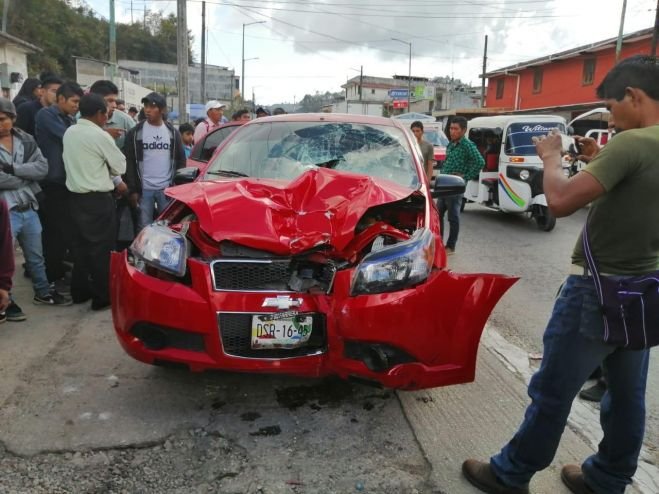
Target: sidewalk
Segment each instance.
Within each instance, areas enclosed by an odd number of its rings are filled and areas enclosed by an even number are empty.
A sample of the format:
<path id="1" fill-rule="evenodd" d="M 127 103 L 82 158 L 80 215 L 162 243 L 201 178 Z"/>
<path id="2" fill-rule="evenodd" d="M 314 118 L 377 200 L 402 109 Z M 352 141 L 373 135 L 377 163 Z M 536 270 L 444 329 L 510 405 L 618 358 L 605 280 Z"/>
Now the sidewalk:
<path id="1" fill-rule="evenodd" d="M 475 383 L 416 392 L 399 392 L 405 413 L 428 460 L 432 466 L 431 483 L 447 494 L 469 494 L 478 492 L 461 475 L 461 462 L 470 457 L 486 461 L 510 439 L 518 427 L 529 399 L 526 393 L 526 386 L 534 370 L 525 351 L 508 343 L 496 330 L 490 327 L 485 330 L 480 349 Z M 555 459 L 549 468 L 535 476 L 531 483 L 531 491 L 535 494 L 570 494 L 560 480 L 560 470 L 564 464 L 579 463 L 595 451 L 601 436 L 598 407 L 578 399 L 574 403 L 568 424 Z M 634 486 L 626 492 L 656 494 L 659 490 L 659 468 L 643 459 L 653 461 L 651 452 L 643 448 Z"/>

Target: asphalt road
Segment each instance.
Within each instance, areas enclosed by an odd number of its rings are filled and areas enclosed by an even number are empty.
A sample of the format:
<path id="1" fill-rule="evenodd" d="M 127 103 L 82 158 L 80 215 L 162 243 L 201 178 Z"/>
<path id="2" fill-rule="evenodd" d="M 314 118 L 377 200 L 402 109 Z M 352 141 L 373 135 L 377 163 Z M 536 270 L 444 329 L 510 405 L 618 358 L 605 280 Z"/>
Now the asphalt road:
<path id="1" fill-rule="evenodd" d="M 80 306 L 66 308 L 36 307 L 29 303 L 32 288 L 19 275 L 15 295 L 30 317 L 25 323 L 5 323 L 0 330 L 0 493 L 252 493 L 259 494 L 298 493 L 472 494 L 476 492 L 460 475 L 460 463 L 469 456 L 485 459 L 497 451 L 516 429 L 528 400 L 525 386 L 537 362 L 528 355 L 541 349 L 541 335 L 554 295 L 569 262 L 568 256 L 585 213 L 560 221 L 552 233 L 539 232 L 529 220 L 467 206 L 458 251 L 449 261 L 454 271 L 486 271 L 520 275 L 523 279 L 501 300 L 484 335 L 479 356 L 475 383 L 417 392 L 391 392 L 336 381 L 219 373 L 194 374 L 149 367 L 126 357 L 114 338 L 109 312 L 94 313 Z M 562 464 L 578 462 L 595 450 L 598 440 L 598 406 L 576 402 L 554 463 L 532 481 L 534 494 L 568 494 L 558 476 Z M 633 492 L 659 493 L 655 426 L 652 422 Z M 658 407 L 650 396 L 649 412 L 654 418 Z"/>

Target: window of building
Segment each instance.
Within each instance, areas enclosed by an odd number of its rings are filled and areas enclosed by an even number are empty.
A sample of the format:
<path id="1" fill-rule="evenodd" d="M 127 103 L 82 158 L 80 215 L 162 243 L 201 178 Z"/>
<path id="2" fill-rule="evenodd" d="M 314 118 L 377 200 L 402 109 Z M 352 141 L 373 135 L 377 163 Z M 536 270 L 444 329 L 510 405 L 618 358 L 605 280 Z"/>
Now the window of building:
<path id="1" fill-rule="evenodd" d="M 542 88 L 543 70 L 542 68 L 534 68 L 533 77 L 533 93 L 537 93 L 541 92 Z"/>
<path id="2" fill-rule="evenodd" d="M 583 66 L 582 85 L 588 85 L 593 84 L 596 65 L 596 59 L 592 58 L 584 60 Z"/>
<path id="3" fill-rule="evenodd" d="M 504 85 L 505 81 L 504 78 L 498 78 L 496 82 L 496 99 L 501 99 L 503 98 L 504 90 Z"/>
<path id="4" fill-rule="evenodd" d="M 371 89 L 371 94 L 374 95 L 375 93 L 375 89 Z"/>

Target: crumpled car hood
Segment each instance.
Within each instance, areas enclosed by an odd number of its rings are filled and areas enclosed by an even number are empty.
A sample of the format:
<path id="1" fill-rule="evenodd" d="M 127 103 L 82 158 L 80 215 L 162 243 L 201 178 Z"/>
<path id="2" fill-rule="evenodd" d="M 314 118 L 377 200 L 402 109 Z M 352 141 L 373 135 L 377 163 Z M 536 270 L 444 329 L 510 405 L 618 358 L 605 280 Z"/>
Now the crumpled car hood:
<path id="1" fill-rule="evenodd" d="M 293 181 L 285 184 L 277 180 L 244 178 L 210 182 L 197 182 L 168 189 L 167 195 L 188 205 L 197 216 L 202 230 L 216 241 L 229 240 L 249 247 L 268 251 L 281 255 L 301 253 L 319 245 L 330 245 L 337 250 L 342 250 L 354 236 L 355 227 L 366 211 L 371 207 L 401 200 L 413 194 L 421 194 L 413 189 L 368 176 L 352 174 L 323 168 L 308 170 Z"/>

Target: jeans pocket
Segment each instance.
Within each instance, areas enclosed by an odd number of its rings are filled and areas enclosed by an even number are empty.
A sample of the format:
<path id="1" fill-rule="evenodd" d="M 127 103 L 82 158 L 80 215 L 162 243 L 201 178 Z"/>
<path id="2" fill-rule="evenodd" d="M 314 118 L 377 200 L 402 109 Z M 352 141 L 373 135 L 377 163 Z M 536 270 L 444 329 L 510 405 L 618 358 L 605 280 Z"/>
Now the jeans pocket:
<path id="1" fill-rule="evenodd" d="M 604 337 L 604 324 L 602 311 L 597 294 L 594 289 L 583 293 L 580 323 L 580 333 L 585 337 L 590 339 L 603 341 Z"/>

